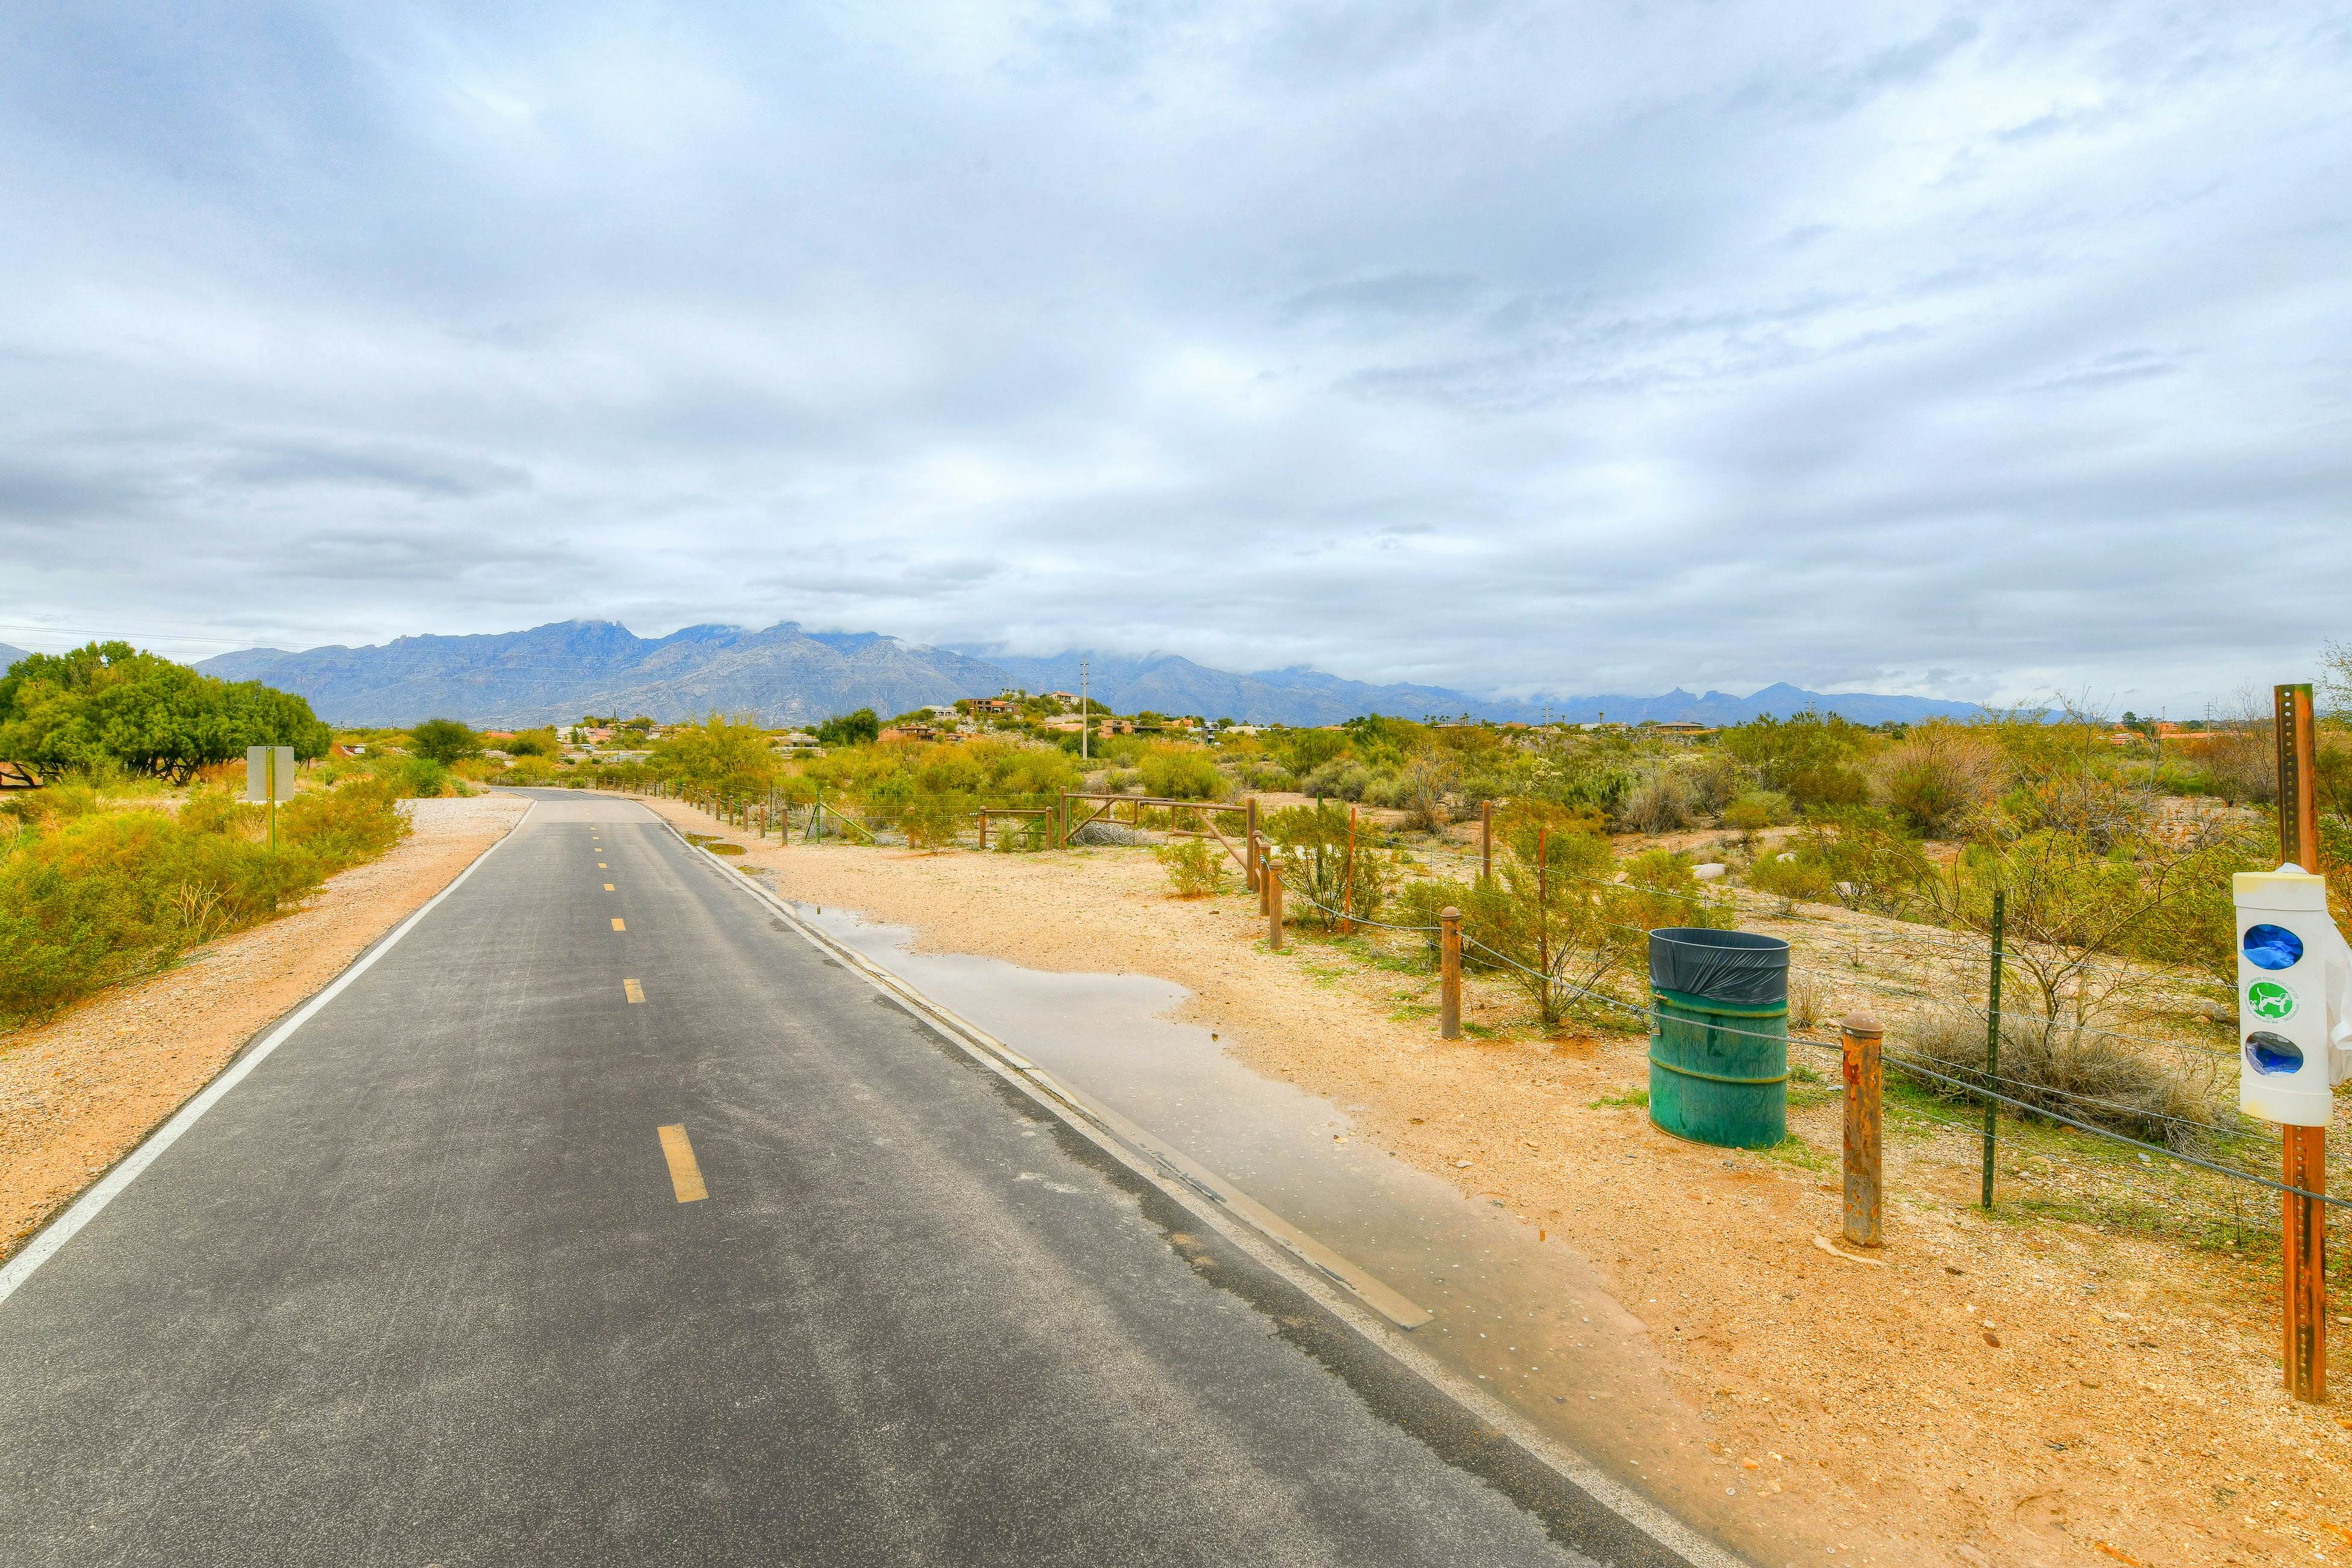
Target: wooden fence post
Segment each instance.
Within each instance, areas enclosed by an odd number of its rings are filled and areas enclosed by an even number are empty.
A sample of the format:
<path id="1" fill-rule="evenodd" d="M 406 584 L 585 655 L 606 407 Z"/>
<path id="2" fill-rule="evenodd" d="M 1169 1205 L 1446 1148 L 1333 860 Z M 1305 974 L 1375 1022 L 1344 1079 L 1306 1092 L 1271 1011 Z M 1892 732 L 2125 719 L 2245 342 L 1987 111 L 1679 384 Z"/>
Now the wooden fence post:
<path id="1" fill-rule="evenodd" d="M 1270 951 L 1278 952 L 1284 949 L 1281 869 L 1270 856 L 1265 866 L 1265 893 L 1268 923 L 1268 943 Z"/>
<path id="2" fill-rule="evenodd" d="M 1441 990 L 1440 1031 L 1442 1040 L 1455 1040 L 1461 1036 L 1461 913 L 1457 907 L 1448 906 L 1441 913 Z"/>
<path id="3" fill-rule="evenodd" d="M 1245 810 L 1246 844 L 1244 857 L 1245 880 L 1248 890 L 1255 893 L 1259 890 L 1260 875 L 1258 859 L 1258 803 L 1253 795 L 1246 802 Z"/>
<path id="4" fill-rule="evenodd" d="M 1493 877 L 1493 849 L 1492 800 L 1481 802 L 1482 881 L 1491 883 Z"/>
<path id="5" fill-rule="evenodd" d="M 1066 788 L 1058 791 L 1056 815 L 1056 849 L 1066 849 L 1068 834 L 1068 807 L 1067 791 Z"/>
<path id="6" fill-rule="evenodd" d="M 1858 1013 L 1843 1020 L 1844 1106 L 1843 1176 L 1843 1235 L 1852 1245 L 1876 1247 L 1883 1244 L 1881 1173 L 1883 1070 L 1882 1058 L 1883 1029 L 1873 1018 Z"/>
<path id="7" fill-rule="evenodd" d="M 2326 1207 L 2314 1197 L 2283 1194 L 2283 1275 L 2284 1384 L 2294 1399 L 2317 1403 L 2326 1397 L 2326 1300 L 2325 1271 Z M 2281 859 L 2316 875 L 2321 873 L 2315 789 L 2315 719 L 2310 685 L 2295 684 L 2274 686 L 2274 714 Z M 2326 1191 L 2325 1126 L 2281 1126 L 2284 1184 L 2306 1192 Z"/>

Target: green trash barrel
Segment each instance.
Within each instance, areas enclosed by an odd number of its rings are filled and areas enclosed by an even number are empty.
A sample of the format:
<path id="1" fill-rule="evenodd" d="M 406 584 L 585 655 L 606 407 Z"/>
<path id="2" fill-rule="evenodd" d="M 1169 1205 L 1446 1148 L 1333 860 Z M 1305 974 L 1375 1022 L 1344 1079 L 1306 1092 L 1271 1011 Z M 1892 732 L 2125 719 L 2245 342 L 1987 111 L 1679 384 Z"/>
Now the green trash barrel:
<path id="1" fill-rule="evenodd" d="M 1777 1145 L 1786 1135 L 1788 943 L 1759 934 L 1696 928 L 1661 928 L 1649 933 L 1653 1020 L 1649 1046 L 1651 1120 L 1667 1133 L 1711 1145 L 1756 1149 Z"/>

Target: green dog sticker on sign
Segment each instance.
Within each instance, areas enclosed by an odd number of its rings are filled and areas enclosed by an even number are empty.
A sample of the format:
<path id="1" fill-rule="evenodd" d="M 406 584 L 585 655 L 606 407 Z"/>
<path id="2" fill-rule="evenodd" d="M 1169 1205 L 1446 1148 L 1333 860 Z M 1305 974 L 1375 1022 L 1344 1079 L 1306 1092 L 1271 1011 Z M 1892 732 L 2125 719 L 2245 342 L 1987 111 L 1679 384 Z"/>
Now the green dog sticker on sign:
<path id="1" fill-rule="evenodd" d="M 2247 989 L 2246 1004 L 2249 1010 L 2258 1017 L 2272 1020 L 2284 1019 L 2294 1012 L 2297 1005 L 2294 993 L 2282 984 L 2273 981 L 2258 981 Z"/>

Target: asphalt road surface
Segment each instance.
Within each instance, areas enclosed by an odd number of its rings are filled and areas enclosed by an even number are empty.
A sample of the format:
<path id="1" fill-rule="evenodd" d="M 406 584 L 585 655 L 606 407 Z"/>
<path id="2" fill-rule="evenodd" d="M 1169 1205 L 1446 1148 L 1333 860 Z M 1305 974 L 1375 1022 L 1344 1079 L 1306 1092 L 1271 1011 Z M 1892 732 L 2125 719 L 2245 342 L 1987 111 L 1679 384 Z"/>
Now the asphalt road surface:
<path id="1" fill-rule="evenodd" d="M 0 1304 L 0 1563 L 10 1564 L 1024 1563 L 1496 1564 L 1681 1561 L 1443 1399 L 1311 1301 L 831 961 L 635 806 L 556 794 L 408 933 L 225 1095 Z"/>

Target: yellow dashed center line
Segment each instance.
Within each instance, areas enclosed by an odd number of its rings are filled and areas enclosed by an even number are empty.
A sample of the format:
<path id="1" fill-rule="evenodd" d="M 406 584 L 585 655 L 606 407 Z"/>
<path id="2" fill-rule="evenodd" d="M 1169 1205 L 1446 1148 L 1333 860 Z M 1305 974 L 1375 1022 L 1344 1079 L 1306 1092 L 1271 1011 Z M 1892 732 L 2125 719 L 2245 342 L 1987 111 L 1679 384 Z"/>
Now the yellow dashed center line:
<path id="1" fill-rule="evenodd" d="M 617 932 L 625 930 L 623 918 L 615 916 L 612 918 L 612 929 Z"/>
<path id="2" fill-rule="evenodd" d="M 609 893 L 614 891 L 614 884 L 606 882 L 604 885 L 604 890 Z"/>
<path id="3" fill-rule="evenodd" d="M 624 983 L 625 995 L 627 1002 L 631 1004 L 642 1003 L 645 999 L 645 995 L 639 981 L 635 978 L 625 978 Z"/>
<path id="4" fill-rule="evenodd" d="M 608 865 L 604 862 L 598 862 L 598 869 L 609 869 Z"/>
<path id="5" fill-rule="evenodd" d="M 706 1198 L 708 1192 L 691 1145 L 683 1125 L 666 1125 L 657 1130 L 677 1202 L 686 1203 Z"/>

